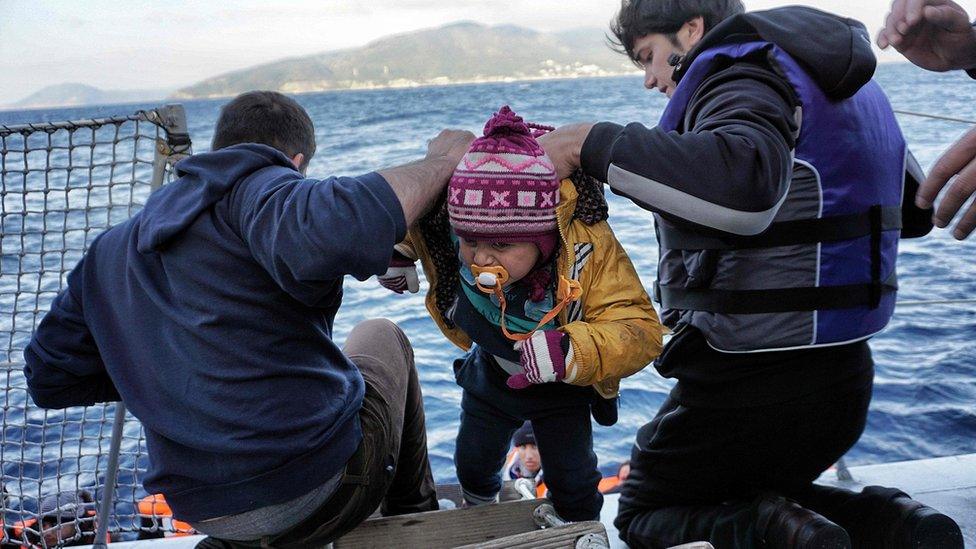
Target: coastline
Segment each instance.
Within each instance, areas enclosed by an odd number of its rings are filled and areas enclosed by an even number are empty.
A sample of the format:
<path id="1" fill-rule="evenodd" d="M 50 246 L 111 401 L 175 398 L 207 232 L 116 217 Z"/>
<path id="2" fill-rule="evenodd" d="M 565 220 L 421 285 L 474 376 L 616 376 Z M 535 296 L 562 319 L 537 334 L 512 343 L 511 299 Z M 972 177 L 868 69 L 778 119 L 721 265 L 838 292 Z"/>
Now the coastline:
<path id="1" fill-rule="evenodd" d="M 384 84 L 375 84 L 371 82 L 357 82 L 341 87 L 326 87 L 311 89 L 288 89 L 288 85 L 280 86 L 276 91 L 290 95 L 302 95 L 327 92 L 364 91 L 397 89 L 407 89 L 428 88 L 500 83 L 512 83 L 585 79 L 597 79 L 628 76 L 640 76 L 640 71 L 617 72 L 601 71 L 594 73 L 558 75 L 520 76 L 496 76 L 472 79 L 454 80 L 447 77 L 438 77 L 430 80 L 420 81 L 401 79 Z M 166 100 L 203 100 L 235 97 L 240 91 L 231 94 L 191 95 L 183 95 L 178 92 L 166 98 Z"/>
<path id="2" fill-rule="evenodd" d="M 637 70 L 633 72 L 610 72 L 602 71 L 595 73 L 560 75 L 521 76 L 516 77 L 504 76 L 497 76 L 474 79 L 456 80 L 441 77 L 426 81 L 403 80 L 387 84 L 376 84 L 365 82 L 343 87 L 326 87 L 311 89 L 288 90 L 286 86 L 281 86 L 274 91 L 296 96 L 327 92 L 345 92 L 446 87 L 483 84 L 570 80 L 581 79 L 598 79 L 629 76 L 641 76 Z M 0 105 L 0 112 L 29 111 L 51 109 L 61 109 L 108 105 L 144 105 L 150 103 L 167 103 L 185 101 L 209 100 L 235 97 L 239 93 L 202 95 L 198 96 L 174 93 L 162 98 L 149 98 L 135 101 L 37 105 L 23 106 Z"/>
<path id="3" fill-rule="evenodd" d="M 394 89 L 411 89 L 501 83 L 512 83 L 585 79 L 596 79 L 631 76 L 640 76 L 640 72 L 636 67 L 634 71 L 605 71 L 579 72 L 568 74 L 549 74 L 533 76 L 494 76 L 470 79 L 453 80 L 448 77 L 442 77 L 421 81 L 402 79 L 382 84 L 377 84 L 370 81 L 352 82 L 345 86 L 301 87 L 292 83 L 286 83 L 274 90 L 285 94 L 297 96 L 325 92 L 346 92 Z M 220 99 L 234 97 L 238 93 L 199 95 L 182 94 L 177 91 L 164 97 L 122 102 L 107 102 L 33 105 L 28 106 L 0 105 L 0 112 L 31 111 L 49 109 L 61 109 L 108 105 L 127 105 Z M 903 60 L 878 60 L 878 65 L 908 64 Z"/>

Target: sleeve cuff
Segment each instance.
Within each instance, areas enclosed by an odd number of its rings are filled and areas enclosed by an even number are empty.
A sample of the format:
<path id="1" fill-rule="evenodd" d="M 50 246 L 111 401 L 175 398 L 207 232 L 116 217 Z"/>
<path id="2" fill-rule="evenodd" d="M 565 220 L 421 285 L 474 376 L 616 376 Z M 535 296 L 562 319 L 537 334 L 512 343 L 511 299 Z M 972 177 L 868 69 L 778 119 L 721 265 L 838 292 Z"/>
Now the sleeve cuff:
<path id="1" fill-rule="evenodd" d="M 401 203 L 387 181 L 378 172 L 371 172 L 364 175 L 357 177 L 366 187 L 373 191 L 384 209 L 387 211 L 394 224 L 395 232 L 395 244 L 403 241 L 407 234 L 407 226 Z"/>
<path id="2" fill-rule="evenodd" d="M 607 175 L 611 160 L 613 142 L 624 129 L 621 125 L 609 122 L 602 122 L 593 126 L 582 146 L 580 158 L 581 167 L 586 174 L 602 182 L 607 182 Z"/>
<path id="3" fill-rule="evenodd" d="M 573 384 L 579 376 L 579 359 L 572 341 L 572 336 L 567 332 L 560 328 L 564 335 L 564 340 L 568 345 L 564 353 L 565 372 L 563 382 L 569 384 Z"/>

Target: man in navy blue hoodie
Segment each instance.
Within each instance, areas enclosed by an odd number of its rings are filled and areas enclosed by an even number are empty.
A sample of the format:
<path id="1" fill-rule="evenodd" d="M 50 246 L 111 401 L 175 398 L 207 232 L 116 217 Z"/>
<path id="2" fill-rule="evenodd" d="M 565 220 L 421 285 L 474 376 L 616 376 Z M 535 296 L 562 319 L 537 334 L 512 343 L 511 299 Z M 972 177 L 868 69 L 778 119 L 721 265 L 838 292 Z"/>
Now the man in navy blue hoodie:
<path id="1" fill-rule="evenodd" d="M 215 129 L 212 152 L 195 155 L 177 164 L 179 179 L 152 194 L 142 212 L 96 237 L 25 349 L 25 373 L 32 398 L 41 407 L 60 408 L 121 399 L 145 427 L 150 465 L 143 484 L 149 493 L 163 493 L 177 518 L 212 536 L 213 546 L 301 547 L 325 543 L 352 529 L 383 503 L 384 515 L 437 509 L 427 452 L 422 401 L 411 348 L 404 334 L 389 320 L 366 321 L 352 330 L 342 351 L 332 340 L 333 320 L 341 302 L 344 275 L 364 279 L 387 270 L 390 250 L 439 195 L 474 135 L 447 129 L 429 143 L 426 159 L 356 177 L 305 178 L 304 172 L 315 150 L 313 123 L 298 103 L 275 92 L 248 92 L 224 105 Z"/>

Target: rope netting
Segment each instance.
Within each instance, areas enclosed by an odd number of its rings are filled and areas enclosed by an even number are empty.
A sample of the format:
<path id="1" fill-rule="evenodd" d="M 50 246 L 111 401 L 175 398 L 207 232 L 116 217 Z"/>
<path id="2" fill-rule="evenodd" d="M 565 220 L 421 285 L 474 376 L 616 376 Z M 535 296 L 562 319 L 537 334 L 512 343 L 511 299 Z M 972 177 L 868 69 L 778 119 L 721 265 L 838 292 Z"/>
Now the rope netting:
<path id="1" fill-rule="evenodd" d="M 0 225 L 0 367 L 4 377 L 3 424 L 0 436 L 3 536 L 4 547 L 29 546 L 48 547 L 91 542 L 97 518 L 95 502 L 103 499 L 115 404 L 48 410 L 36 407 L 28 396 L 23 371 L 23 351 L 32 333 L 94 238 L 106 229 L 129 218 L 143 206 L 152 189 L 172 178 L 174 161 L 190 150 L 182 106 L 170 106 L 120 117 L 0 127 L 0 175 L 2 179 Z M 160 535 L 172 522 L 138 516 L 137 503 L 146 496 L 141 487 L 141 476 L 147 465 L 145 442 L 140 422 L 128 415 L 123 432 L 117 488 L 108 527 L 113 533 L 140 532 L 142 537 Z"/>

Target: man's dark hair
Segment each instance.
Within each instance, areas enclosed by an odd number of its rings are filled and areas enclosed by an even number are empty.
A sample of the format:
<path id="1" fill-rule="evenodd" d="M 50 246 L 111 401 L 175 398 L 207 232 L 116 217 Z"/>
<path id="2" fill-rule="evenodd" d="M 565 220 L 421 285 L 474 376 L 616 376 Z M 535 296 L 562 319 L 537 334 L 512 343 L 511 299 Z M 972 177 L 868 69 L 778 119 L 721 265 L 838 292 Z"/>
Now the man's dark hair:
<path id="1" fill-rule="evenodd" d="M 610 28 L 617 40 L 610 40 L 616 50 L 626 55 L 636 62 L 633 46 L 635 40 L 652 33 L 664 34 L 675 44 L 676 34 L 685 22 L 698 16 L 703 17 L 705 33 L 730 16 L 745 12 L 741 0 L 622 0 L 621 7 L 616 17 L 611 23 Z"/>
<path id="2" fill-rule="evenodd" d="M 280 93 L 271 91 L 251 91 L 239 95 L 222 107 L 215 129 L 211 149 L 216 150 L 242 143 L 261 143 L 279 150 L 290 158 L 299 153 L 304 154 L 304 160 L 299 169 L 303 171 L 314 154 L 316 149 L 313 123 L 304 108 L 294 100 Z"/>

